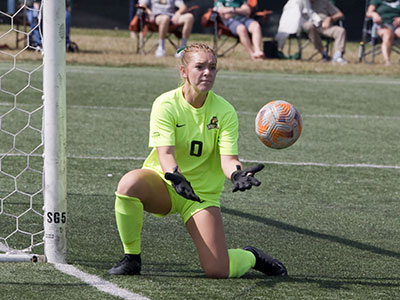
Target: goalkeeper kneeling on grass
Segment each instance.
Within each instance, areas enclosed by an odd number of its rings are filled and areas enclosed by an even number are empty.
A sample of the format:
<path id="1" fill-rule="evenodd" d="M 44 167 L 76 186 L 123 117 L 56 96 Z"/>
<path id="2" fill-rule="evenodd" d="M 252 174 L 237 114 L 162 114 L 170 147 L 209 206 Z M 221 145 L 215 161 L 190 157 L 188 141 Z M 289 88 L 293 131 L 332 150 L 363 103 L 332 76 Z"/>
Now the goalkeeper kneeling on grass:
<path id="1" fill-rule="evenodd" d="M 115 206 L 116 221 L 125 254 L 121 261 L 109 270 L 110 275 L 128 275 L 141 274 L 141 234 L 144 211 L 163 216 L 179 212 L 197 249 L 200 263 L 207 277 L 226 278 L 240 277 L 252 268 L 273 276 L 285 276 L 288 272 L 282 263 L 254 247 L 248 246 L 241 249 L 228 249 L 224 232 L 219 198 L 224 186 L 225 175 L 234 185 L 233 192 L 244 191 L 261 184 L 254 176 L 256 172 L 262 170 L 264 166 L 260 164 L 244 170 L 238 158 L 238 120 L 234 107 L 224 99 L 211 91 L 216 77 L 217 69 L 217 58 L 213 50 L 205 44 L 195 43 L 182 50 L 184 53 L 181 59 L 180 72 L 183 81 L 183 85 L 158 97 L 153 104 L 150 120 L 150 134 L 149 145 L 153 149 L 140 169 L 131 171 L 124 175 L 118 184 Z"/>

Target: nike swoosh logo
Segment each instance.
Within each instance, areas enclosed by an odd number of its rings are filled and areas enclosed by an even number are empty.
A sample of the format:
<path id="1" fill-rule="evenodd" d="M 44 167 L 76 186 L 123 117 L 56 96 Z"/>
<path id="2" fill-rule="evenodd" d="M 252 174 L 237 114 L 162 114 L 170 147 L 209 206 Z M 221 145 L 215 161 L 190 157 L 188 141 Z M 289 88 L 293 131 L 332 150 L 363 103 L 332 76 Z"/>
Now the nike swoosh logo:
<path id="1" fill-rule="evenodd" d="M 185 126 L 185 124 L 179 125 L 181 124 L 176 124 L 176 127 L 179 128 Z"/>

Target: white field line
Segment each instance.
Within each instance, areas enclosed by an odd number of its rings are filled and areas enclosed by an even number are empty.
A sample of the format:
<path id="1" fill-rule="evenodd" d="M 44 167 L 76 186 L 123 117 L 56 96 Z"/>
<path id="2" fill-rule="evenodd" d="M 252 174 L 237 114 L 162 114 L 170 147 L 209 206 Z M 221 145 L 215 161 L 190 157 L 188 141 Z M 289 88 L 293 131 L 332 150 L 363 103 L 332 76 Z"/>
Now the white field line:
<path id="1" fill-rule="evenodd" d="M 77 278 L 91 286 L 99 290 L 108 294 L 128 300 L 151 300 L 148 298 L 140 295 L 129 291 L 120 287 L 97 276 L 86 273 L 82 271 L 71 265 L 65 264 L 54 264 L 55 268 L 61 272 L 66 274 Z"/>
<path id="2" fill-rule="evenodd" d="M 311 76 L 309 77 L 301 76 L 294 74 L 277 74 L 249 73 L 245 73 L 241 74 L 237 73 L 229 73 L 225 72 L 218 75 L 218 78 L 233 79 L 241 79 L 245 78 L 258 79 L 269 79 L 281 81 L 293 81 L 300 82 L 298 81 L 309 82 L 322 82 L 333 83 L 356 84 L 376 84 L 374 83 L 385 85 L 400 85 L 400 80 L 392 79 L 388 81 L 388 78 L 382 79 L 379 78 L 376 83 L 373 79 L 366 79 L 345 77 L 339 78 Z"/>
<path id="3" fill-rule="evenodd" d="M 302 114 L 303 118 L 340 119 L 370 119 L 393 120 L 400 120 L 400 116 L 390 116 L 368 115 L 351 115 L 329 114 Z M 124 107 L 102 106 L 96 106 L 74 105 L 69 105 L 68 108 L 71 109 L 77 109 L 82 110 L 86 109 L 93 110 L 97 109 L 100 110 L 105 110 L 112 111 L 110 110 L 121 111 L 129 111 L 146 112 L 150 112 L 151 108 L 142 107 Z M 258 112 L 240 111 L 236 112 L 240 115 L 248 115 L 255 116 Z M 0 106 L 14 106 L 9 103 L 4 103 L 0 102 Z M 26 106 L 32 106 L 27 104 L 20 104 L 21 107 Z"/>
<path id="4" fill-rule="evenodd" d="M 302 162 L 286 162 L 266 161 L 254 160 L 240 159 L 241 162 L 258 163 L 269 164 L 284 165 L 305 166 L 329 167 L 351 168 L 367 168 L 388 169 L 400 169 L 400 166 L 392 165 L 387 165 L 365 164 L 330 164 L 324 163 Z"/>
<path id="5" fill-rule="evenodd" d="M 348 119 L 389 119 L 400 120 L 400 116 L 390 116 L 368 115 L 350 115 L 328 114 L 304 114 L 303 117 L 316 118 L 325 118 Z M 70 105 L 69 108 L 80 109 L 78 110 L 87 109 L 94 110 L 92 109 L 107 110 L 125 110 L 143 112 L 150 112 L 151 108 L 119 107 L 97 106 L 88 106 L 74 105 Z M 257 112 L 238 111 L 236 112 L 240 115 L 252 115 L 256 116 Z"/>
<path id="6" fill-rule="evenodd" d="M 307 166 L 324 167 L 352 168 L 366 168 L 389 169 L 400 169 L 400 166 L 396 165 L 388 165 L 366 164 L 359 163 L 357 164 L 340 164 L 342 163 L 334 164 L 325 163 L 305 162 L 292 162 L 255 160 L 240 158 L 240 162 L 257 163 L 280 165 Z M 71 155 L 67 155 L 67 158 L 74 159 L 100 160 L 110 161 L 111 160 L 123 160 L 144 161 L 147 157 L 123 156 L 93 156 Z M 6 156 L 26 156 L 18 153 L 0 153 L 0 157 Z M 42 154 L 32 154 L 29 156 L 38 157 L 42 157 Z"/>
<path id="7" fill-rule="evenodd" d="M 356 78 L 352 78 L 352 76 L 333 77 L 331 76 L 315 75 L 305 76 L 297 74 L 266 73 L 260 72 L 237 72 L 220 70 L 217 77 L 221 79 L 267 79 L 283 81 L 284 80 L 310 82 L 344 83 L 347 84 L 370 84 L 375 85 L 379 84 L 386 85 L 400 85 L 400 80 L 386 77 L 369 77 L 365 76 Z M 108 72 L 114 72 L 120 74 L 136 74 L 138 70 L 134 68 L 112 67 L 93 67 L 89 66 L 85 67 L 79 66 L 69 66 L 67 69 L 67 73 L 78 73 L 99 74 L 99 69 L 107 69 Z M 179 79 L 179 72 L 173 68 L 163 68 L 163 74 L 175 75 Z M 141 70 L 145 69 L 150 73 L 160 74 L 159 69 L 145 68 L 141 68 Z"/>
<path id="8" fill-rule="evenodd" d="M 399 169 L 400 166 L 394 165 L 359 164 L 330 164 L 324 163 L 302 162 L 287 162 L 265 161 L 248 160 L 242 159 L 243 162 L 251 162 L 269 164 L 290 165 L 307 166 L 330 167 L 372 168 L 389 169 Z M 374 115 L 376 116 L 360 115 L 324 115 L 320 114 L 316 115 L 311 114 L 302 116 L 305 118 L 319 118 L 352 119 L 379 119 L 400 120 L 400 116 L 382 116 Z M 86 109 L 95 110 L 93 109 L 104 110 L 125 110 L 143 112 L 150 112 L 150 108 L 136 108 L 100 106 L 92 106 L 72 105 L 68 108 L 79 109 L 79 110 Z M 106 157 L 84 156 L 74 156 L 68 155 L 69 158 L 91 159 L 102 160 L 144 160 L 144 157 Z M 255 115 L 255 112 L 238 111 L 238 114 L 249 115 Z M 20 154 L 7 154 L 11 156 L 17 156 Z M 9 104 L 0 102 L 0 106 Z M 0 157 L 5 155 L 4 153 L 0 153 Z M 41 155 L 32 155 L 36 157 Z"/>
<path id="9" fill-rule="evenodd" d="M 389 169 L 400 169 L 400 166 L 394 165 L 388 165 L 366 164 L 331 164 L 325 163 L 303 162 L 284 162 L 274 161 L 252 160 L 241 158 L 240 159 L 241 162 L 269 164 L 280 165 L 306 166 L 327 167 L 351 168 L 366 168 Z M 112 157 L 90 156 L 81 156 L 69 155 L 68 158 L 82 159 L 105 160 L 127 160 L 144 161 L 146 157 L 135 157 L 131 156 L 125 157 Z"/>

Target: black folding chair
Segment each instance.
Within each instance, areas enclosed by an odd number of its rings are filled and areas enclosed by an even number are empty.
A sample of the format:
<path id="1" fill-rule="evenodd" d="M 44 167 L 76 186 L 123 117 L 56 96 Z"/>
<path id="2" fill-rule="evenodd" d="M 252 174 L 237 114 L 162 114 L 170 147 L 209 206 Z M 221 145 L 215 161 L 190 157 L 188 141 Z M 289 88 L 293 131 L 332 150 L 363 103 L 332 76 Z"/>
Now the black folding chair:
<path id="1" fill-rule="evenodd" d="M 303 30 L 302 30 L 294 34 L 288 36 L 288 57 L 295 57 L 302 60 L 309 61 L 313 60 L 314 57 L 320 53 L 316 50 L 307 56 L 305 56 L 304 51 L 308 46 L 313 46 L 308 37 L 307 33 Z M 333 38 L 327 36 L 321 35 L 321 39 L 324 44 L 324 48 L 327 54 L 332 57 L 332 55 L 334 40 Z M 337 21 L 334 25 L 338 25 L 339 26 L 344 27 L 343 19 Z M 292 53 L 292 48 L 294 48 L 297 53 Z M 335 0 L 331 0 L 332 4 L 335 4 Z M 297 45 L 295 46 L 292 45 L 293 41 Z"/>
<path id="2" fill-rule="evenodd" d="M 158 46 L 157 42 L 149 43 L 148 42 L 154 34 L 158 35 L 158 26 L 155 22 L 151 22 L 148 17 L 144 6 L 136 5 L 136 13 L 132 19 L 129 25 L 129 29 L 132 33 L 137 34 L 139 38 L 136 45 L 136 53 L 141 53 L 143 56 L 155 50 Z M 177 50 L 182 36 L 182 25 L 171 24 L 169 27 L 167 38 L 166 38 L 173 47 Z M 188 8 L 188 13 L 191 13 L 199 7 L 198 5 L 194 5 Z"/>
<path id="3" fill-rule="evenodd" d="M 233 34 L 231 32 L 228 27 L 223 24 L 218 12 L 214 11 L 213 8 L 209 8 L 209 10 L 202 16 L 201 21 L 202 26 L 206 28 L 211 26 L 213 30 L 213 48 L 216 53 L 220 57 L 224 56 L 233 50 L 240 42 L 239 38 Z M 252 14 L 251 17 L 258 21 L 266 22 L 267 18 L 272 12 L 271 10 L 257 10 L 258 0 L 248 0 L 247 3 L 252 10 Z"/>
<path id="4" fill-rule="evenodd" d="M 370 18 L 365 15 L 362 32 L 362 39 L 360 43 L 359 50 L 358 58 L 359 62 L 370 63 L 375 63 L 375 58 L 381 54 L 381 45 L 382 41 L 380 37 L 378 36 L 377 32 L 378 26 L 373 22 L 372 18 Z M 393 44 L 392 48 L 392 52 L 400 54 L 400 40 L 396 39 Z M 365 0 L 365 12 L 367 12 L 369 4 L 369 0 Z"/>

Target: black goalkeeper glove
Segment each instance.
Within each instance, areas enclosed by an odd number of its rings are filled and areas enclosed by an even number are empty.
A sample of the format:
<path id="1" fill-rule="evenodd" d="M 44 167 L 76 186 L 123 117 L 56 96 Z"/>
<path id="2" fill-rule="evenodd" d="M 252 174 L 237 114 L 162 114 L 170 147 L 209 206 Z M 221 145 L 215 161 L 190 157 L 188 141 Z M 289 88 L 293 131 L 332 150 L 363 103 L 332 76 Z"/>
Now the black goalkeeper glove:
<path id="1" fill-rule="evenodd" d="M 262 183 L 254 177 L 254 174 L 259 171 L 260 171 L 264 168 L 264 164 L 259 164 L 248 168 L 244 170 L 241 170 L 241 166 L 237 165 L 237 170 L 231 174 L 231 180 L 234 185 L 232 192 L 234 192 L 239 191 L 237 190 L 244 191 L 250 189 L 253 185 L 258 186 Z"/>
<path id="2" fill-rule="evenodd" d="M 203 202 L 194 192 L 189 181 L 187 181 L 185 177 L 180 173 L 178 171 L 178 166 L 177 166 L 173 169 L 173 173 L 169 172 L 165 173 L 165 179 L 172 181 L 172 185 L 176 192 L 180 195 L 187 199 L 199 202 Z"/>

